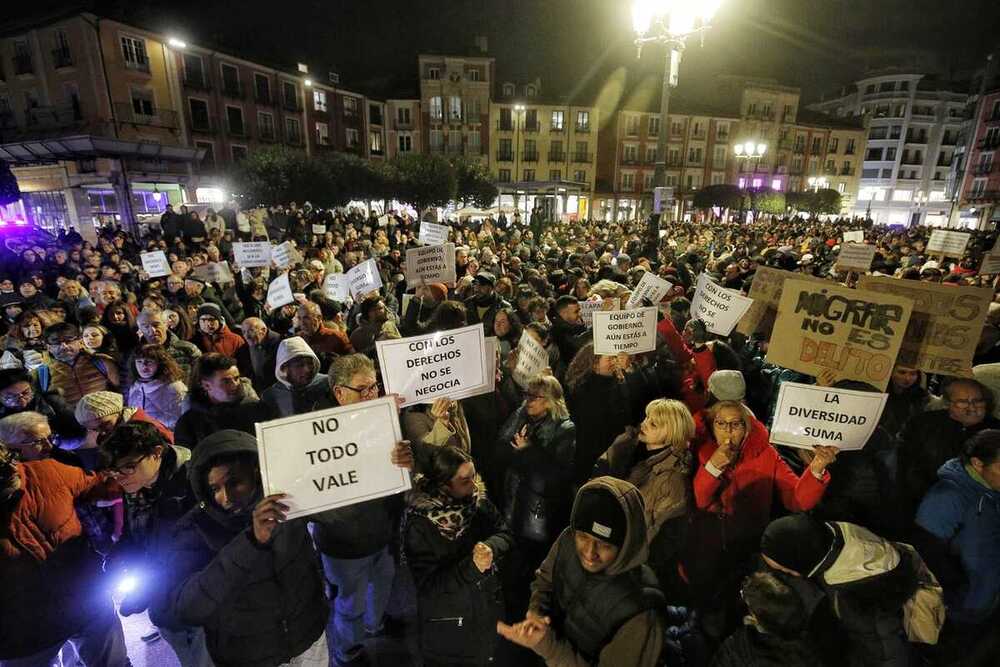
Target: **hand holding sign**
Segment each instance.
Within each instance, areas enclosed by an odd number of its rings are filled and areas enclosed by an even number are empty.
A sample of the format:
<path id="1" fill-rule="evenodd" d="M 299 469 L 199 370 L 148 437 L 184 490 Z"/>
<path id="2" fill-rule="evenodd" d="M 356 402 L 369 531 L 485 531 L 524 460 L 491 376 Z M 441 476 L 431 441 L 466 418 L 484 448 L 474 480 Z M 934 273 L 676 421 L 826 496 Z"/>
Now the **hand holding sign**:
<path id="1" fill-rule="evenodd" d="M 822 477 L 827 467 L 834 462 L 839 451 L 837 447 L 833 446 L 815 445 L 814 450 L 815 454 L 812 461 L 809 466 L 812 473 L 818 477 Z"/>
<path id="2" fill-rule="evenodd" d="M 267 496 L 257 504 L 253 511 L 252 518 L 254 539 L 261 545 L 269 544 L 277 526 L 285 521 L 290 507 L 280 501 L 288 496 L 284 492 Z"/>

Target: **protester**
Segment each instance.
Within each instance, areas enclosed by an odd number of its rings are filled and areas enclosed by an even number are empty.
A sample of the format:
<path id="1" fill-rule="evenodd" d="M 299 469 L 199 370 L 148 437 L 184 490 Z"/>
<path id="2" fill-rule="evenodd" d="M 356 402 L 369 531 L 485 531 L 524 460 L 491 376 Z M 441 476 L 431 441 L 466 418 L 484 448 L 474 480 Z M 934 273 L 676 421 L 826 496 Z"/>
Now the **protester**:
<path id="1" fill-rule="evenodd" d="M 259 400 L 249 381 L 241 376 L 235 359 L 216 353 L 209 353 L 198 358 L 192 371 L 189 386 L 189 408 L 178 420 L 175 431 L 175 443 L 194 449 L 198 443 L 209 435 L 221 430 L 233 429 L 255 434 L 255 423 L 272 418 L 269 407 Z"/>
<path id="2" fill-rule="evenodd" d="M 187 385 L 183 382 L 186 378 L 183 372 L 164 347 L 153 344 L 145 344 L 136 349 L 132 357 L 132 361 L 127 371 L 129 375 L 128 384 L 129 388 L 126 402 L 128 406 L 140 409 L 169 429 L 173 429 L 184 410 L 183 408 L 187 395 Z"/>
<path id="3" fill-rule="evenodd" d="M 85 435 L 85 430 L 78 423 L 72 411 L 57 391 L 42 392 L 37 387 L 31 374 L 21 369 L 1 369 L 0 374 L 0 418 L 28 411 L 37 412 L 45 417 L 55 437 L 68 443 L 72 443 Z"/>
<path id="4" fill-rule="evenodd" d="M 269 329 L 264 321 L 257 317 L 249 317 L 242 323 L 242 334 L 247 343 L 251 363 L 253 388 L 259 393 L 271 386 L 277 379 L 275 373 L 278 346 L 283 338 L 278 333 Z"/>
<path id="5" fill-rule="evenodd" d="M 51 326 L 45 331 L 46 344 L 53 359 L 46 374 L 40 374 L 40 387 L 44 393 L 50 387 L 59 391 L 69 407 L 74 408 L 82 397 L 93 392 L 118 389 L 120 383 L 118 367 L 110 357 L 102 354 L 92 354 L 84 350 L 79 330 L 76 326 L 68 323 L 59 323 Z"/>
<path id="6" fill-rule="evenodd" d="M 333 406 L 329 399 L 329 376 L 319 372 L 320 361 L 309 345 L 299 336 L 283 339 L 278 346 L 275 370 L 277 381 L 262 394 L 261 399 L 271 410 L 273 414 L 284 417 L 313 411 L 320 408 Z"/>

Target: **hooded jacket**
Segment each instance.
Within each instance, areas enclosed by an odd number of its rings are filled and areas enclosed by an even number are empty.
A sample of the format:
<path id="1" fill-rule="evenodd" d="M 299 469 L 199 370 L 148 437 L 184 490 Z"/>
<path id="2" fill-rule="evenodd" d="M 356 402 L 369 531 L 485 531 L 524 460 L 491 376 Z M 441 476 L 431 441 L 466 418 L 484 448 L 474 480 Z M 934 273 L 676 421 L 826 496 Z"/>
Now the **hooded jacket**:
<path id="1" fill-rule="evenodd" d="M 260 546 L 253 537 L 251 513 L 234 514 L 223 511 L 214 501 L 206 480 L 212 461 L 221 455 L 238 453 L 257 458 L 256 438 L 240 431 L 222 430 L 203 440 L 189 463 L 189 483 L 199 504 L 179 520 L 163 553 L 161 566 L 169 583 L 167 593 L 154 604 L 153 611 L 168 627 L 203 626 L 208 650 L 216 666 L 271 667 L 285 663 L 309 649 L 324 631 L 329 611 L 311 541 L 303 521 L 288 521 L 275 530 L 271 542 Z"/>
<path id="2" fill-rule="evenodd" d="M 963 581 L 944 587 L 949 618 L 962 623 L 976 624 L 985 622 L 1000 605 L 1000 492 L 993 490 L 972 476 L 961 460 L 956 458 L 949 461 L 938 470 L 939 481 L 931 489 L 920 504 L 916 519 L 918 526 L 937 538 L 950 556 L 959 562 Z M 939 570 L 931 563 L 936 574 Z"/>
<path id="3" fill-rule="evenodd" d="M 294 359 L 304 357 L 312 360 L 314 371 L 318 371 L 320 367 L 319 359 L 307 343 L 301 337 L 295 336 L 281 341 L 278 347 L 275 366 L 276 382 L 262 393 L 262 401 L 270 407 L 276 415 L 283 417 L 310 412 L 322 408 L 333 406 L 330 397 L 329 376 L 316 372 L 312 380 L 304 387 L 295 387 L 288 381 L 286 372 L 282 366 Z"/>
<path id="4" fill-rule="evenodd" d="M 634 486 L 627 482 L 609 477 L 600 477 L 586 483 L 577 495 L 572 509 L 575 515 L 581 496 L 590 490 L 603 489 L 613 494 L 619 501 L 627 519 L 625 540 L 615 560 L 602 572 L 593 574 L 583 570 L 576 552 L 574 531 L 571 527 L 564 530 L 537 571 L 528 610 L 552 618 L 552 628 L 533 650 L 551 667 L 618 666 L 650 667 L 657 664 L 663 646 L 664 624 L 660 608 L 665 603 L 652 571 L 644 564 L 648 554 L 642 496 Z"/>

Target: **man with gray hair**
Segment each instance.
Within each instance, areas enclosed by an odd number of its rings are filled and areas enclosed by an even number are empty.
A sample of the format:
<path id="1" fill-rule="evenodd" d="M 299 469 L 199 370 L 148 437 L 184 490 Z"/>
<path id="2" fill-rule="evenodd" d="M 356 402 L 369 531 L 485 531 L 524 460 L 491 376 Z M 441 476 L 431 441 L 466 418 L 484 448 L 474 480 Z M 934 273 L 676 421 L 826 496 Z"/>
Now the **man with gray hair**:
<path id="1" fill-rule="evenodd" d="M 251 380 L 254 388 L 259 394 L 271 386 L 276 382 L 276 366 L 277 350 L 282 338 L 277 332 L 270 329 L 262 319 L 255 317 L 248 317 L 242 322 L 241 329 L 243 337 L 246 340 L 250 358 L 252 374 Z"/>
<path id="2" fill-rule="evenodd" d="M 162 312 L 155 312 L 144 310 L 138 315 L 137 322 L 138 329 L 143 342 L 160 345 L 164 347 L 170 356 L 178 363 L 185 375 L 182 379 L 186 382 L 190 374 L 190 370 L 197 359 L 202 353 L 194 344 L 182 340 L 168 328 L 166 320 Z M 125 368 L 131 367 L 134 359 L 130 358 Z"/>

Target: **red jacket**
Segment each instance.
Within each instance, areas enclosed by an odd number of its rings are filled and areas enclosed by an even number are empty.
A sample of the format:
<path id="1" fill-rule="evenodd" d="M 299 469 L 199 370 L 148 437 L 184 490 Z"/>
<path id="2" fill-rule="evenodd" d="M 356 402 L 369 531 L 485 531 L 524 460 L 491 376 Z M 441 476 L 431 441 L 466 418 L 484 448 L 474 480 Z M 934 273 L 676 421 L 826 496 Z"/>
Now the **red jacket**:
<path id="1" fill-rule="evenodd" d="M 217 352 L 227 356 L 235 358 L 239 350 L 247 344 L 242 337 L 231 330 L 224 324 L 214 335 L 210 336 L 199 331 L 196 341 L 197 346 L 205 353 Z"/>
<path id="2" fill-rule="evenodd" d="M 657 332 L 662 337 L 677 363 L 683 370 L 681 399 L 693 415 L 704 408 L 708 399 L 708 379 L 717 368 L 713 351 L 707 345 L 698 350 L 692 350 L 684 340 L 669 317 L 665 317 L 657 324 Z"/>

